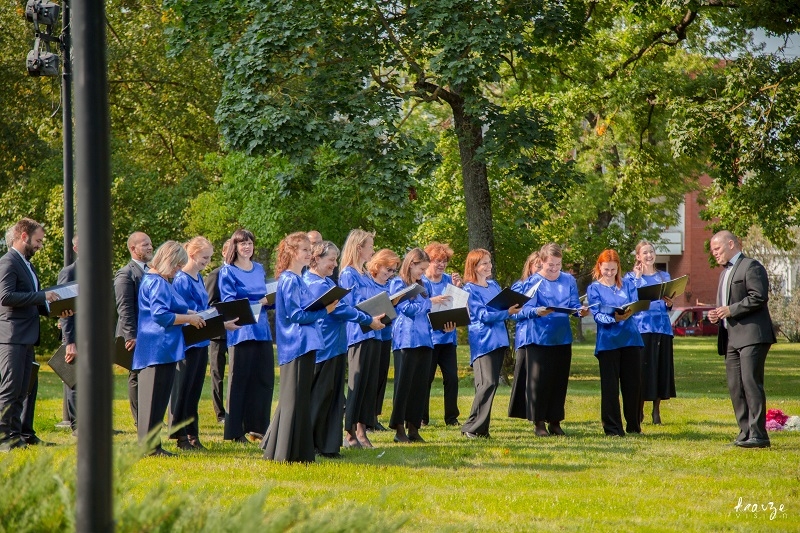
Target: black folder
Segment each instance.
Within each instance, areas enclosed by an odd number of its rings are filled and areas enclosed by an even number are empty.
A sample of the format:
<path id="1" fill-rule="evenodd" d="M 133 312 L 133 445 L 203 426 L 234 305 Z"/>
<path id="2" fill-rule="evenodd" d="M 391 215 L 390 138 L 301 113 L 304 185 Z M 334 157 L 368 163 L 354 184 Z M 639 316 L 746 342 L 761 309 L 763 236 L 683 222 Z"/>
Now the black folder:
<path id="1" fill-rule="evenodd" d="M 48 313 L 50 317 L 56 317 L 66 310 L 72 310 L 73 312 L 76 310 L 78 286 L 78 282 L 72 282 L 64 284 L 57 285 L 41 289 L 46 292 L 55 291 L 61 296 L 60 299 L 53 302 L 48 303 Z M 71 294 L 75 294 L 70 296 L 63 296 L 62 293 Z"/>
<path id="2" fill-rule="evenodd" d="M 684 293 L 688 282 L 688 274 L 675 279 L 661 283 L 638 288 L 637 292 L 639 300 L 659 300 L 666 296 L 671 299 Z"/>
<path id="3" fill-rule="evenodd" d="M 197 328 L 189 324 L 184 325 L 182 331 L 186 347 L 214 338 L 219 337 L 225 333 L 224 318 L 221 314 L 204 320 L 206 325 L 202 328 Z"/>
<path id="4" fill-rule="evenodd" d="M 115 339 L 114 359 L 114 363 L 127 370 L 132 370 L 133 350 L 130 351 L 125 348 L 125 339 L 120 336 Z"/>
<path id="5" fill-rule="evenodd" d="M 220 314 L 224 317 L 224 321 L 226 321 L 238 319 L 235 325 L 242 326 L 255 324 L 256 320 L 253 314 L 250 301 L 245 298 L 227 302 L 220 302 L 214 305 Z"/>
<path id="6" fill-rule="evenodd" d="M 337 286 L 332 287 L 313 302 L 305 307 L 305 311 L 312 312 L 323 309 L 335 301 L 339 300 L 351 292 L 349 289 L 345 289 Z"/>
<path id="7" fill-rule="evenodd" d="M 389 298 L 392 304 L 395 305 L 405 300 L 410 299 L 424 292 L 424 286 L 416 283 L 412 283 L 403 289 L 389 296 Z"/>
<path id="8" fill-rule="evenodd" d="M 278 281 L 274 279 L 269 279 L 265 281 L 267 290 L 265 295 L 267 299 L 267 305 L 274 305 L 276 300 Z"/>
<path id="9" fill-rule="evenodd" d="M 443 330 L 446 323 L 450 322 L 454 322 L 457 327 L 470 325 L 470 316 L 466 307 L 459 307 L 450 309 L 428 313 L 428 316 L 432 329 L 437 330 Z"/>
<path id="10" fill-rule="evenodd" d="M 72 364 L 65 361 L 66 351 L 66 345 L 62 344 L 56 351 L 47 363 L 59 377 L 69 388 L 74 389 L 77 382 L 77 366 L 73 360 Z"/>
<path id="11" fill-rule="evenodd" d="M 634 314 L 641 311 L 648 310 L 650 307 L 651 302 L 648 300 L 641 300 L 639 301 L 633 302 L 625 304 L 622 306 L 613 308 L 615 313 L 623 314 L 632 308 Z"/>
<path id="12" fill-rule="evenodd" d="M 567 314 L 569 315 L 573 315 L 580 311 L 580 308 L 569 308 L 553 306 L 547 306 L 546 309 L 554 312 Z"/>
<path id="13" fill-rule="evenodd" d="M 521 306 L 528 302 L 531 298 L 522 293 L 515 291 L 510 288 L 505 288 L 487 303 L 487 306 L 499 310 L 507 310 L 516 304 Z"/>
<path id="14" fill-rule="evenodd" d="M 382 323 L 389 325 L 393 319 L 395 319 L 397 315 L 396 311 L 389 298 L 387 292 L 381 292 L 376 295 L 356 305 L 358 309 L 373 317 L 385 314 L 385 317 L 381 319 Z M 361 325 L 362 332 L 366 333 L 372 330 L 369 325 Z"/>

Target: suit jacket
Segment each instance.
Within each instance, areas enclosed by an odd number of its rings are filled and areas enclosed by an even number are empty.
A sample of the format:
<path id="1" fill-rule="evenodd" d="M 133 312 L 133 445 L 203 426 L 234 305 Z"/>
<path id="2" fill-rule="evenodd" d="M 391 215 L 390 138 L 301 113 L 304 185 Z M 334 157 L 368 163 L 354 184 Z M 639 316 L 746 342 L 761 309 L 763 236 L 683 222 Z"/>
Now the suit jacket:
<path id="1" fill-rule="evenodd" d="M 76 343 L 75 323 L 76 323 L 74 314 L 73 316 L 59 319 L 64 344 Z M 69 283 L 76 280 L 77 266 L 77 259 L 76 261 L 62 269 L 58 275 L 57 282 L 59 285 Z"/>
<path id="2" fill-rule="evenodd" d="M 221 266 L 212 270 L 204 280 L 205 287 L 208 294 L 209 299 L 208 303 L 210 307 L 212 307 L 221 301 L 221 296 L 218 284 L 218 279 Z M 223 341 L 227 338 L 225 333 L 219 337 L 212 339 L 218 341 Z"/>
<path id="3" fill-rule="evenodd" d="M 138 297 L 140 284 L 144 271 L 135 261 L 131 261 L 117 272 L 114 279 L 114 288 L 118 317 L 116 336 L 123 337 L 126 342 L 137 337 L 138 318 Z"/>
<path id="4" fill-rule="evenodd" d="M 23 258 L 16 251 L 10 250 L 0 260 L 0 343 L 11 344 L 38 345 L 40 332 L 39 316 L 47 313 L 45 292 L 40 290 L 38 284 L 34 282 Z"/>
<path id="5" fill-rule="evenodd" d="M 733 271 L 730 276 L 727 300 L 731 316 L 726 319 L 727 327 L 720 323 L 718 338 L 718 354 L 725 355 L 728 346 L 736 349 L 757 344 L 771 344 L 777 342 L 767 304 L 768 300 L 769 282 L 765 268 L 757 260 L 741 255 L 732 267 Z M 720 284 L 724 276 L 724 271 L 720 278 Z M 723 302 L 717 302 L 718 306 Z"/>

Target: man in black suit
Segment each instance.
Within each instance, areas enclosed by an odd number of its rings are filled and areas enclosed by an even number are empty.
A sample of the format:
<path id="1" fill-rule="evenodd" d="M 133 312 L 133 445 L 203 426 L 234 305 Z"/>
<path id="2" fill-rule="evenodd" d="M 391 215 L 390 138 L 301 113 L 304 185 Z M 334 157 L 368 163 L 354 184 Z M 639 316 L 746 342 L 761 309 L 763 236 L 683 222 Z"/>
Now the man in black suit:
<path id="1" fill-rule="evenodd" d="M 710 244 L 711 251 L 717 263 L 725 267 L 720 277 L 718 289 L 717 308 L 710 311 L 709 316 L 712 323 L 720 323 L 718 339 L 718 353 L 725 356 L 728 387 L 740 431 L 733 444 L 745 448 L 765 448 L 771 446 L 766 429 L 766 398 L 764 388 L 764 376 L 765 360 L 770 347 L 776 340 L 767 304 L 768 300 L 769 282 L 765 268 L 757 261 L 742 254 L 739 239 L 728 231 L 720 231 L 712 237 Z"/>
<path id="2" fill-rule="evenodd" d="M 76 360 L 77 352 L 77 343 L 75 327 L 75 316 L 67 316 L 69 317 L 59 319 L 62 335 L 63 342 L 66 346 L 65 362 L 72 363 Z M 76 260 L 71 264 L 63 268 L 59 273 L 57 280 L 58 285 L 69 283 L 76 280 L 77 266 L 78 242 L 78 237 L 77 235 L 72 238 L 73 250 L 76 255 Z M 77 406 L 76 389 L 67 387 L 66 398 L 68 418 L 73 436 L 77 436 Z"/>
<path id="3" fill-rule="evenodd" d="M 13 226 L 7 235 L 11 241 L 9 250 L 0 260 L 0 452 L 41 442 L 34 434 L 27 443 L 23 440 L 22 427 L 23 402 L 28 398 L 30 413 L 36 398 L 29 395 L 29 385 L 34 359 L 34 347 L 39 341 L 39 315 L 47 313 L 46 303 L 58 300 L 58 295 L 51 291 L 41 291 L 39 281 L 30 259 L 43 245 L 44 231 L 41 225 L 28 218 L 24 218 Z"/>
<path id="4" fill-rule="evenodd" d="M 138 324 L 138 293 L 142 277 L 147 267 L 147 262 L 153 258 L 153 247 L 149 236 L 142 232 L 134 232 L 128 237 L 127 245 L 132 260 L 115 274 L 114 287 L 118 317 L 116 336 L 124 338 L 127 351 L 133 351 L 135 347 Z M 138 372 L 130 371 L 128 382 L 129 402 L 135 425 L 138 419 Z"/>
<path id="5" fill-rule="evenodd" d="M 224 376 L 227 352 L 227 341 L 225 333 L 221 337 L 211 339 L 208 352 L 209 352 L 210 369 L 212 385 L 212 399 L 213 407 L 219 423 L 224 423 L 225 419 L 224 392 Z M 212 270 L 204 280 L 205 287 L 209 297 L 209 308 L 221 301 L 218 283 L 218 277 L 221 266 Z M 229 238 L 222 247 L 223 262 L 231 242 Z"/>

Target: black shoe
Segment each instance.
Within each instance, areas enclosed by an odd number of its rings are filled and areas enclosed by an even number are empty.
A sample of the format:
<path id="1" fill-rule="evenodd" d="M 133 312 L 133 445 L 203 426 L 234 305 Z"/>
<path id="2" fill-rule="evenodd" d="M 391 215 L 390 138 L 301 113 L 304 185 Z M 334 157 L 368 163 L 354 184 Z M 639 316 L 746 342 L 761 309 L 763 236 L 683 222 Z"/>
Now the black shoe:
<path id="1" fill-rule="evenodd" d="M 251 441 L 245 436 L 243 435 L 239 437 L 234 439 L 231 439 L 231 442 L 249 444 Z"/>
<path id="2" fill-rule="evenodd" d="M 558 436 L 564 436 L 566 435 L 559 423 L 552 423 L 548 424 L 548 430 L 551 435 Z"/>
<path id="3" fill-rule="evenodd" d="M 190 442 L 188 437 L 184 436 L 177 437 L 177 448 L 186 451 L 193 450 L 194 446 Z"/>
<path id="4" fill-rule="evenodd" d="M 383 426 L 380 422 L 376 422 L 375 427 L 374 425 L 373 431 L 377 431 L 381 432 L 388 431 L 386 427 Z"/>
<path id="5" fill-rule="evenodd" d="M 735 444 L 736 446 L 744 448 L 770 448 L 771 444 L 769 439 L 750 438 L 746 440 L 737 442 Z"/>
<path id="6" fill-rule="evenodd" d="M 0 452 L 4 453 L 9 452 L 14 449 L 22 449 L 27 448 L 27 444 L 19 437 L 14 437 L 0 442 Z"/>
<path id="7" fill-rule="evenodd" d="M 409 435 L 408 437 L 411 442 L 416 443 L 422 443 L 427 442 L 418 434 L 414 435 Z"/>
<path id="8" fill-rule="evenodd" d="M 197 436 L 189 435 L 188 437 L 188 441 L 191 446 L 196 450 L 207 450 L 207 448 L 201 444 L 198 437 Z"/>
<path id="9" fill-rule="evenodd" d="M 159 446 L 152 451 L 148 454 L 146 454 L 150 457 L 175 457 L 176 455 L 175 453 L 169 452 L 165 450 L 161 447 Z"/>
<path id="10" fill-rule="evenodd" d="M 457 418 L 449 421 L 446 421 L 446 425 L 449 426 L 459 426 L 461 425 Z"/>
<path id="11" fill-rule="evenodd" d="M 55 446 L 55 444 L 48 442 L 42 441 L 38 436 L 34 435 L 29 437 L 23 437 L 22 439 L 27 445 L 32 446 L 42 446 L 44 447 Z"/>

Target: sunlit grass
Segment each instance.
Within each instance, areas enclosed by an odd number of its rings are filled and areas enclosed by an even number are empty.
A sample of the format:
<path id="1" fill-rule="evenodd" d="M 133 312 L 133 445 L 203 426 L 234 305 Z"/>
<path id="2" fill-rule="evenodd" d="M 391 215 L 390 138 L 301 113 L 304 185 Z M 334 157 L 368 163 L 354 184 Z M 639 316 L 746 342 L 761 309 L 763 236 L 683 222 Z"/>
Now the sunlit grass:
<path id="1" fill-rule="evenodd" d="M 742 450 L 729 444 L 738 432 L 726 388 L 723 359 L 716 355 L 715 339 L 676 339 L 675 348 L 678 398 L 662 403 L 663 426 L 650 425 L 648 406 L 642 435 L 616 439 L 604 437 L 599 419 L 599 382 L 592 344 L 575 345 L 565 423 L 567 438 L 535 438 L 529 423 L 506 417 L 509 388 L 501 388 L 495 400 L 490 440 L 465 440 L 457 428 L 443 426 L 441 380 L 437 377 L 432 395 L 432 424 L 421 432 L 427 444 L 394 445 L 391 433 L 372 433 L 375 450 L 344 450 L 342 460 L 321 460 L 311 465 L 287 465 L 263 461 L 256 446 L 222 442 L 222 426 L 215 424 L 208 383 L 201 406 L 201 438 L 210 451 L 203 453 L 182 453 L 180 458 L 135 460 L 118 483 L 124 485 L 121 506 L 139 504 L 161 483 L 177 494 L 190 493 L 193 500 L 224 511 L 268 487 L 267 513 L 276 512 L 297 501 L 321 512 L 353 507 L 375 510 L 409 530 L 480 531 L 490 530 L 597 531 L 629 530 L 658 531 L 791 531 L 800 529 L 800 433 L 773 432 L 771 450 Z M 766 384 L 769 408 L 781 408 L 786 414 L 800 414 L 800 346 L 779 343 L 767 358 Z M 76 448 L 68 432 L 53 429 L 61 414 L 60 382 L 43 368 L 36 425 L 41 438 L 60 444 L 54 454 L 71 460 Z M 136 438 L 127 403 L 125 375 L 116 376 L 114 426 L 124 432 L 115 438 L 116 450 L 134 460 Z M 42 451 L 33 448 L 0 457 L 0 467 L 31 460 Z M 472 390 L 463 379 L 459 402 L 463 422 L 472 402 Z M 769 510 L 744 511 L 745 503 L 768 506 L 770 502 L 785 509 L 772 516 Z M 467 350 L 458 351 L 465 375 L 469 375 Z M 384 405 L 384 425 L 391 410 L 391 389 Z"/>

